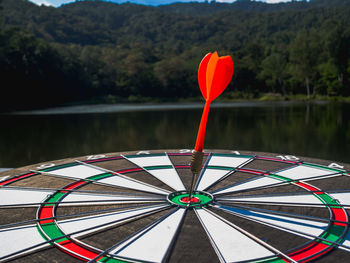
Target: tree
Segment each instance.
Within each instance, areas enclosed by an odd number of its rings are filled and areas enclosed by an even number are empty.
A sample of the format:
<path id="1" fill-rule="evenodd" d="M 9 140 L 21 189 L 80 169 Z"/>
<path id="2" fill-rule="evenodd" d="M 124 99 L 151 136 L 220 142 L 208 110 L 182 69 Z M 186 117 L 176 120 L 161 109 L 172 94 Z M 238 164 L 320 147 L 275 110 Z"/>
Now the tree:
<path id="1" fill-rule="evenodd" d="M 3 18 L 2 11 L 3 9 L 2 4 L 2 0 L 0 0 L 0 31 L 1 33 L 3 22 Z"/>
<path id="2" fill-rule="evenodd" d="M 288 75 L 287 70 L 287 59 L 286 55 L 279 52 L 273 52 L 273 53 L 266 57 L 262 62 L 262 69 L 259 75 L 260 78 L 265 80 L 268 82 L 272 81 L 271 82 L 272 86 L 278 85 L 282 93 L 282 94 L 286 95 L 285 84 L 285 79 L 286 79 Z"/>
<path id="3" fill-rule="evenodd" d="M 337 71 L 338 79 L 340 85 L 344 86 L 344 77 L 347 73 L 347 70 L 350 57 L 350 31 L 345 27 L 344 22 L 340 21 L 332 21 L 329 26 L 331 26 L 330 30 L 326 39 L 326 45 L 330 60 L 331 63 L 333 64 Z"/>
<path id="4" fill-rule="evenodd" d="M 316 72 L 316 68 L 321 50 L 319 41 L 319 37 L 315 31 L 305 32 L 298 33 L 296 37 L 290 45 L 290 72 L 295 78 L 305 82 L 306 92 L 308 98 L 310 97 L 311 91 L 311 85 L 310 80 L 314 77 Z"/>

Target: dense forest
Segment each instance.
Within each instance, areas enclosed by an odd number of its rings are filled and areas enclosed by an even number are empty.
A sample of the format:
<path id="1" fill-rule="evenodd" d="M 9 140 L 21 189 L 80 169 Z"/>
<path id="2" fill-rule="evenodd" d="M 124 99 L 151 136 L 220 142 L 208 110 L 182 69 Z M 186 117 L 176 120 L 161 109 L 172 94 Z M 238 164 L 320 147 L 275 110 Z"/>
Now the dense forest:
<path id="1" fill-rule="evenodd" d="M 220 55 L 232 55 L 235 65 L 234 77 L 222 99 L 226 100 L 258 98 L 267 93 L 281 95 L 284 99 L 299 94 L 304 94 L 305 98 L 314 98 L 318 96 L 350 96 L 350 0 L 326 0 L 296 1 L 278 4 L 269 4 L 246 0 L 239 0 L 231 4 L 211 2 L 163 5 L 158 7 L 129 4 L 118 4 L 100 1 L 79 1 L 56 8 L 36 5 L 26 0 L 0 0 L 1 13 L 0 42 L 0 76 L 2 80 L 0 102 L 0 111 L 44 107 L 84 101 L 112 102 L 159 101 L 178 101 L 190 98 L 199 99 L 200 94 L 197 82 L 197 69 L 202 57 L 209 52 L 218 51 Z"/>

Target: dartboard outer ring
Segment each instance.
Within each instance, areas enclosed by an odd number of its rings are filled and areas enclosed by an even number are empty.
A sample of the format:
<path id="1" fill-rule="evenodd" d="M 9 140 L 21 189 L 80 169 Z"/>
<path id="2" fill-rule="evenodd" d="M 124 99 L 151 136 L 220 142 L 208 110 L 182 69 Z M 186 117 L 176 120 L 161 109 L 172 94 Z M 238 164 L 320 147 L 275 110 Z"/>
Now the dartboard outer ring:
<path id="1" fill-rule="evenodd" d="M 348 210 L 350 206 L 350 164 L 283 154 L 226 150 L 206 150 L 202 172 L 197 181 L 194 194 L 197 203 L 186 205 L 184 197 L 189 190 L 191 149 L 167 149 L 97 154 L 46 162 L 15 169 L 0 173 L 0 255 L 0 262 L 65 262 L 85 261 L 96 262 L 177 262 L 187 260 L 198 262 L 325 262 L 350 260 L 350 242 Z M 94 235 L 117 240 L 106 247 L 95 246 Z M 282 239 L 270 241 L 279 234 L 270 235 L 270 231 L 280 233 Z M 93 186 L 100 190 L 86 190 Z M 80 206 L 83 212 L 75 213 Z M 191 230 L 193 221 L 197 226 Z M 124 233 L 134 228 L 133 232 Z"/>

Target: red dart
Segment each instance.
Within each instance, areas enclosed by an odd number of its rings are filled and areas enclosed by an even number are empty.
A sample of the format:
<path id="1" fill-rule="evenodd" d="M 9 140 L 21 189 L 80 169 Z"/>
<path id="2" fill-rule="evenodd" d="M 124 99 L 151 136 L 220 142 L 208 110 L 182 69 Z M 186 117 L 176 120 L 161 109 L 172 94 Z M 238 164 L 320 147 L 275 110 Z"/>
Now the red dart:
<path id="1" fill-rule="evenodd" d="M 200 64 L 198 72 L 198 80 L 201 92 L 206 101 L 201 120 L 198 133 L 195 147 L 195 151 L 203 152 L 206 127 L 210 105 L 210 103 L 214 100 L 225 90 L 232 78 L 234 70 L 234 65 L 231 57 L 227 56 L 219 57 L 216 51 L 214 54 L 208 53 L 203 59 Z"/>
<path id="2" fill-rule="evenodd" d="M 232 78 L 234 70 L 234 65 L 231 57 L 227 56 L 219 57 L 216 51 L 215 53 L 208 53 L 203 59 L 200 64 L 198 72 L 198 80 L 201 92 L 206 101 L 199 128 L 196 141 L 195 150 L 192 155 L 191 165 L 192 177 L 191 187 L 189 193 L 189 204 L 191 204 L 192 196 L 194 187 L 194 183 L 198 174 L 200 173 L 202 165 L 205 134 L 209 111 L 210 107 L 210 103 L 214 100 L 225 90 Z"/>

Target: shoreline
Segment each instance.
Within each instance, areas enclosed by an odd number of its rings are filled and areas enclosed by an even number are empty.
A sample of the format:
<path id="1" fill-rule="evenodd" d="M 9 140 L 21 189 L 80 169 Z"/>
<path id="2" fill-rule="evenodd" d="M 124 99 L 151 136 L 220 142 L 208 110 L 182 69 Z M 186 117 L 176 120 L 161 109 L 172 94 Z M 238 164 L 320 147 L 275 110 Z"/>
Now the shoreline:
<path id="1" fill-rule="evenodd" d="M 144 111 L 166 111 L 177 110 L 200 109 L 204 108 L 204 102 L 194 102 L 160 103 L 153 103 L 131 103 L 109 104 L 88 104 L 65 106 L 42 109 L 18 111 L 5 114 L 8 115 L 53 115 L 76 114 L 95 114 L 127 112 Z M 280 106 L 287 107 L 291 105 L 301 105 L 306 103 L 317 104 L 326 104 L 330 102 L 323 100 L 311 101 L 289 100 L 286 101 L 282 100 L 276 100 L 274 101 L 236 101 L 226 102 L 224 101 L 212 103 L 212 108 L 236 108 L 253 107 Z"/>
<path id="2" fill-rule="evenodd" d="M 0 112 L 0 115 L 40 115 L 63 114 L 103 113 L 123 112 L 142 111 L 167 110 L 200 109 L 204 106 L 204 101 L 202 97 L 179 98 L 174 100 L 170 100 L 166 98 L 139 97 L 137 98 L 121 98 L 114 96 L 108 96 L 106 97 L 99 97 L 89 100 L 72 102 L 60 105 L 54 105 L 43 108 L 22 109 L 9 111 Z M 336 102 L 341 103 L 350 103 L 350 97 L 332 96 L 326 96 L 314 95 L 309 98 L 304 94 L 284 96 L 278 93 L 267 93 L 255 98 L 250 98 L 248 93 L 246 97 L 227 96 L 219 99 L 212 104 L 213 107 L 240 107 L 261 105 L 265 106 L 271 104 L 291 104 Z"/>

